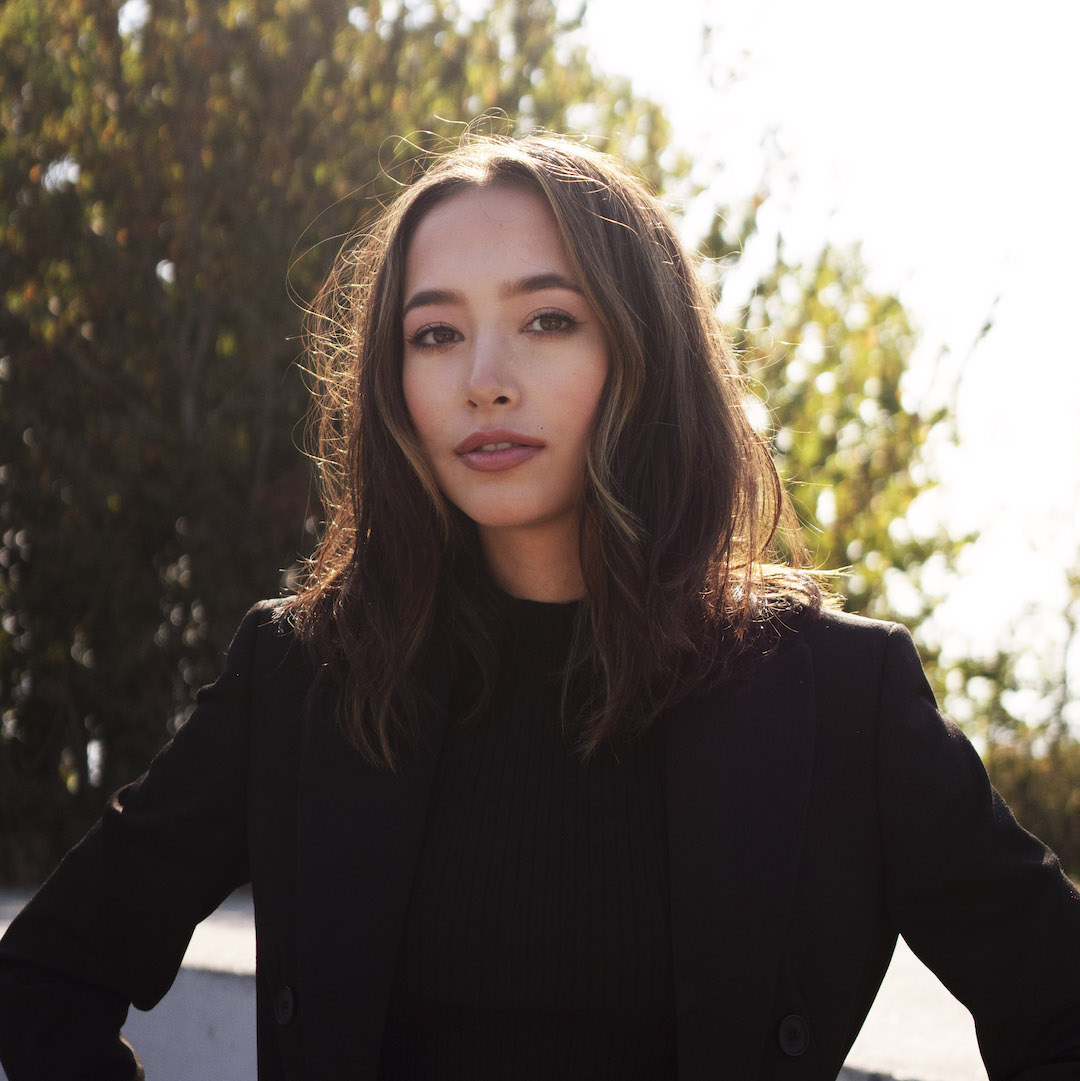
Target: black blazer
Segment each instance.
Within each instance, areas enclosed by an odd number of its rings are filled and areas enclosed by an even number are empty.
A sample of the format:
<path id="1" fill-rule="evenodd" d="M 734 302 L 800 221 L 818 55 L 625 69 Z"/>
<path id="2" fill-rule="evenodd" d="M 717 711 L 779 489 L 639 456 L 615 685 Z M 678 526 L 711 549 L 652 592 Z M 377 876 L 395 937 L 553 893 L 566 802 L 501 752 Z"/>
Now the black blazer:
<path id="1" fill-rule="evenodd" d="M 974 1015 L 990 1079 L 1080 1079 L 1080 898 L 1048 851 L 1018 826 L 988 782 L 978 757 L 961 733 L 938 714 L 910 638 L 902 627 L 833 614 L 791 616 L 778 647 L 749 675 L 681 705 L 663 718 L 680 1081 L 834 1081 L 876 993 L 899 933 Z M 333 700 L 309 695 L 313 673 L 288 629 L 265 604 L 249 612 L 232 645 L 223 676 L 200 694 L 197 710 L 141 779 L 114 796 L 100 822 L 66 858 L 0 942 L 0 1055 L 12 1081 L 64 1076 L 135 1077 L 129 1051 L 116 1036 L 130 1003 L 147 1010 L 164 995 L 176 973 L 193 927 L 239 884 L 252 882 L 256 913 L 259 1077 L 266 1081 L 376 1077 L 383 1022 L 443 718 L 432 711 L 432 750 L 411 756 L 396 775 L 364 765 L 331 724 Z M 434 655 L 425 674 L 435 700 L 446 700 L 447 667 Z"/>

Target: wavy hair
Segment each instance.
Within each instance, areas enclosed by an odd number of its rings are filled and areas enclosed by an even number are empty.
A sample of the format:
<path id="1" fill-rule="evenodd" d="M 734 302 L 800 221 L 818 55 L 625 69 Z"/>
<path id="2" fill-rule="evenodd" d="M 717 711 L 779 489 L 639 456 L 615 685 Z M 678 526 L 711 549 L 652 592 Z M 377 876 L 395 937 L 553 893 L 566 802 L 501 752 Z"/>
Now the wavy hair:
<path id="1" fill-rule="evenodd" d="M 306 339 L 316 398 L 312 431 L 326 523 L 297 594 L 285 604 L 291 620 L 320 663 L 340 673 L 343 683 L 341 720 L 352 743 L 372 762 L 393 766 L 403 744 L 420 736 L 425 708 L 418 678 L 433 640 L 446 634 L 463 662 L 478 674 L 473 711 L 487 698 L 498 662 L 496 592 L 484 573 L 475 527 L 440 491 L 410 421 L 402 386 L 402 315 L 406 254 L 418 224 L 432 207 L 465 188 L 510 182 L 541 194 L 553 212 L 569 260 L 610 344 L 608 375 L 593 423 L 585 471 L 580 547 L 585 588 L 564 684 L 579 683 L 586 705 L 571 721 L 584 756 L 617 734 L 639 731 L 693 689 L 725 673 L 744 646 L 783 608 L 821 605 L 821 594 L 812 577 L 797 570 L 805 560 L 793 513 L 767 448 L 752 428 L 743 404 L 747 389 L 714 313 L 714 303 L 664 209 L 622 163 L 581 144 L 548 135 L 519 139 L 472 139 L 438 158 L 390 204 L 372 229 L 346 243 L 310 314 Z"/>

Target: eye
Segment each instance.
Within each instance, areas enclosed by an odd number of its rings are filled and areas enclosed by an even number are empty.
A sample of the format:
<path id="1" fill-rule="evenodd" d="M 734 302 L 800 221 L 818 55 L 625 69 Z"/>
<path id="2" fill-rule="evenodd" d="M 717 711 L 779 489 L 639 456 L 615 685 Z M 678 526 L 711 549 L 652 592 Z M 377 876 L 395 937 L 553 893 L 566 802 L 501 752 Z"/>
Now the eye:
<path id="1" fill-rule="evenodd" d="M 407 340 L 408 344 L 421 348 L 437 348 L 449 345 L 462 340 L 462 336 L 452 327 L 446 324 L 438 323 L 433 323 L 421 327 L 411 336 Z"/>
<path id="2" fill-rule="evenodd" d="M 578 320 L 566 312 L 558 309 L 552 309 L 535 313 L 529 318 L 525 328 L 528 332 L 541 335 L 551 335 L 571 330 L 578 325 Z"/>

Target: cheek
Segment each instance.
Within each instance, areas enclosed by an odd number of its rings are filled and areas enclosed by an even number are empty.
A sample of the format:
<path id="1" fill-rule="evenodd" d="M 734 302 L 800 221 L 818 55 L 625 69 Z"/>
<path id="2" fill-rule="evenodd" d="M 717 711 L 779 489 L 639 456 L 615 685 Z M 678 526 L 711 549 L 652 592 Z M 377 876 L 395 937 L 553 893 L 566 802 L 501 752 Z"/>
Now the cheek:
<path id="1" fill-rule="evenodd" d="M 425 377 L 406 362 L 402 370 L 402 391 L 406 409 L 416 440 L 405 440 L 405 453 L 411 468 L 437 506 L 444 494 L 440 477 L 439 456 L 435 451 L 444 441 L 440 436 L 439 420 L 444 410 L 440 409 L 438 396 L 432 393 L 432 380 Z"/>
<path id="2" fill-rule="evenodd" d="M 608 361 L 606 352 L 598 358 L 580 375 L 573 388 L 567 388 L 568 392 L 564 397 L 564 401 L 577 403 L 575 421 L 581 440 L 586 440 L 598 413 L 608 375 Z"/>
<path id="3" fill-rule="evenodd" d="M 416 433 L 422 444 L 426 446 L 432 433 L 431 428 L 433 418 L 437 417 L 437 411 L 433 408 L 434 399 L 430 380 L 425 380 L 417 370 L 415 365 L 410 364 L 406 361 L 402 370 L 402 387 L 406 408 Z"/>

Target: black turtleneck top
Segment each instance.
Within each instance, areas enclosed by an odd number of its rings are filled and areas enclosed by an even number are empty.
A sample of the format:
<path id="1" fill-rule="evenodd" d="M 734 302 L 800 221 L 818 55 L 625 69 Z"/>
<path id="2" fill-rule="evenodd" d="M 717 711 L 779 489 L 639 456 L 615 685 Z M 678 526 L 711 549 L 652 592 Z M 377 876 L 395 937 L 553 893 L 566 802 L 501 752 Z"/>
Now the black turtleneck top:
<path id="1" fill-rule="evenodd" d="M 582 763 L 561 723 L 562 674 L 569 650 L 576 607 L 506 599 L 504 659 L 489 709 L 478 722 L 451 724 L 439 761 L 384 1036 L 380 1081 L 606 1081 L 672 1081 L 677 1074 L 661 747 L 655 731 L 605 747 Z"/>

